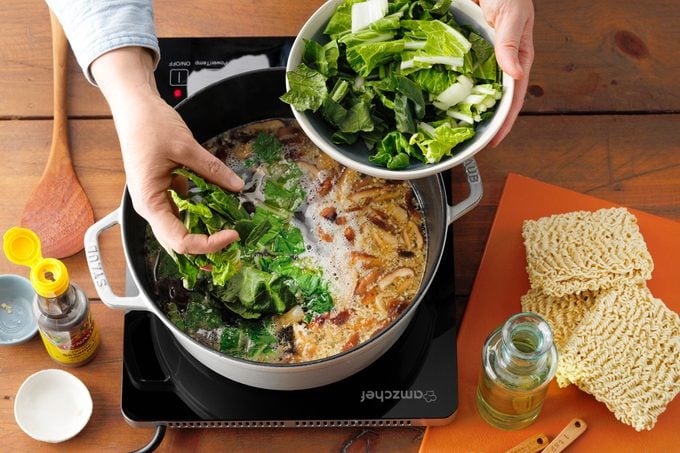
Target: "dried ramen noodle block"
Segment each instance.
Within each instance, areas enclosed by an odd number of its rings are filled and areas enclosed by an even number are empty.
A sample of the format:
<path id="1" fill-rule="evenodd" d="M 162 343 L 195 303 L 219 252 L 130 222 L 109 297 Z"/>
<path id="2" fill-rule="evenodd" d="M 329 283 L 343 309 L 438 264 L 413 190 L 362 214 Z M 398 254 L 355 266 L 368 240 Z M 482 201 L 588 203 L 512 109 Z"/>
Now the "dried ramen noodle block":
<path id="1" fill-rule="evenodd" d="M 652 429 L 659 416 L 680 390 L 680 321 L 678 314 L 667 308 L 660 299 L 656 299 L 645 285 L 628 285 L 601 292 L 596 298 L 595 304 L 585 315 L 561 351 L 560 363 L 562 374 L 582 390 L 592 395 L 608 407 L 620 421 L 633 427 L 638 431 Z"/>
<path id="2" fill-rule="evenodd" d="M 527 270 L 532 288 L 541 289 L 545 294 L 559 296 L 608 288 L 623 284 L 643 283 L 652 277 L 653 263 L 637 224 L 637 219 L 624 208 L 608 208 L 592 212 L 588 211 L 578 211 L 525 221 L 522 229 L 527 258 Z"/>
<path id="3" fill-rule="evenodd" d="M 568 295 L 561 297 L 550 296 L 536 289 L 529 289 L 528 293 L 521 297 L 522 310 L 536 313 L 545 319 L 550 326 L 553 333 L 554 342 L 558 352 L 558 357 L 562 355 L 563 348 L 582 319 L 594 304 L 596 293 L 587 291 L 577 295 Z M 565 387 L 571 384 L 561 371 L 562 367 L 559 364 L 555 379 L 560 387 Z"/>

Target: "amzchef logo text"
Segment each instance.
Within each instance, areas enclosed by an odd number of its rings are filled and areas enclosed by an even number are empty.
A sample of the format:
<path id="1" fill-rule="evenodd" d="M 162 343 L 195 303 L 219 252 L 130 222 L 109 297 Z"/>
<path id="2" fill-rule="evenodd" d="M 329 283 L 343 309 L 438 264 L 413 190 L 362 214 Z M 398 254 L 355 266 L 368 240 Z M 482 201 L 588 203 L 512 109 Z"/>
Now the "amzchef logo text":
<path id="1" fill-rule="evenodd" d="M 428 403 L 434 402 L 437 398 L 434 390 L 429 390 L 425 391 L 419 390 L 369 390 L 361 392 L 360 402 L 364 402 L 370 400 L 376 400 L 383 402 L 386 400 L 419 400 L 421 399 Z"/>

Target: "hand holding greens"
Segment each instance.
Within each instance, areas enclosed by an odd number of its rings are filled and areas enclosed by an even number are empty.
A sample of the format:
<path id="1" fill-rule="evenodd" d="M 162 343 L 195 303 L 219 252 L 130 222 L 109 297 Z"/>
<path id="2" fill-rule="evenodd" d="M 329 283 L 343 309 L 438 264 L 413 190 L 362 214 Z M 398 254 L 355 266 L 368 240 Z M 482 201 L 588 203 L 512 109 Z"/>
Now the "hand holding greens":
<path id="1" fill-rule="evenodd" d="M 295 163 L 282 158 L 282 145 L 275 137 L 261 132 L 253 145 L 253 155 L 247 164 L 253 168 L 267 169 L 252 177 L 261 177 L 261 198 L 248 211 L 239 195 L 228 192 L 186 169 L 177 169 L 174 173 L 191 181 L 189 193 L 183 196 L 170 189 L 170 194 L 189 233 L 208 234 L 224 229 L 235 229 L 241 238 L 220 252 L 201 255 L 186 255 L 162 251 L 157 243 L 151 245 L 150 255 L 157 256 L 155 274 L 157 281 L 171 285 L 174 279 L 181 278 L 183 288 L 172 288 L 175 298 L 186 298 L 181 309 L 176 301 L 168 301 L 166 311 L 170 320 L 188 334 L 219 328 L 220 337 L 216 342 L 223 352 L 259 360 L 274 353 L 279 343 L 270 315 L 282 314 L 297 306 L 303 311 L 306 322 L 333 309 L 333 300 L 320 269 L 307 260 L 297 256 L 305 251 L 305 244 L 300 230 L 290 222 L 294 212 L 307 196 L 300 184 L 301 170 Z M 232 314 L 226 324 L 222 320 L 225 309 Z"/>
<path id="2" fill-rule="evenodd" d="M 371 151 L 369 160 L 393 170 L 406 169 L 414 159 L 430 165 L 454 154 L 456 146 L 474 136 L 476 125 L 493 115 L 494 108 L 502 93 L 501 72 L 496 61 L 493 46 L 475 31 L 458 25 L 450 12 L 451 0 L 343 0 L 327 24 L 323 34 L 329 39 L 324 43 L 306 40 L 301 62 L 297 68 L 287 74 L 290 90 L 280 98 L 299 111 L 318 112 L 335 130 L 330 140 L 337 144 L 352 144 L 361 139 Z"/>
<path id="3" fill-rule="evenodd" d="M 269 175 L 264 184 L 264 202 L 255 206 L 254 212 L 248 213 L 241 204 L 238 195 L 227 192 L 185 169 L 177 169 L 175 173 L 187 177 L 195 186 L 188 198 L 183 198 L 171 190 L 171 195 L 182 215 L 185 225 L 190 233 L 209 234 L 222 229 L 234 229 L 239 232 L 240 239 L 220 252 L 203 255 L 184 255 L 172 253 L 186 288 L 193 289 L 199 279 L 209 279 L 210 292 L 228 308 L 244 318 L 259 318 L 266 314 L 280 314 L 297 304 L 301 305 L 311 319 L 312 314 L 324 313 L 331 309 L 333 302 L 319 270 L 295 258 L 306 249 L 300 230 L 288 222 L 306 195 L 299 185 L 301 172 L 295 163 L 279 161 L 269 165 Z"/>

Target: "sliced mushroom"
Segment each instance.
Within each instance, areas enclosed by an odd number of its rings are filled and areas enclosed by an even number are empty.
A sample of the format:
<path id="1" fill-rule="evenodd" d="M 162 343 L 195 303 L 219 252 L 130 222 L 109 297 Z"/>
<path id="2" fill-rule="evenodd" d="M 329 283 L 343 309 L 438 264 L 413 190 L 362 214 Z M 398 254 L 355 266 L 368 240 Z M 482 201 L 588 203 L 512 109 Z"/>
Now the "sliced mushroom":
<path id="1" fill-rule="evenodd" d="M 377 288 L 374 288 L 367 294 L 362 302 L 367 305 L 372 305 L 376 311 L 382 315 L 387 315 L 387 309 L 384 300 L 384 294 L 377 291 Z"/>
<path id="2" fill-rule="evenodd" d="M 324 218 L 332 222 L 336 220 L 337 216 L 337 212 L 335 207 L 330 206 L 330 207 L 323 208 L 320 212 L 320 215 Z"/>
<path id="3" fill-rule="evenodd" d="M 284 143 L 289 144 L 297 144 L 301 143 L 304 139 L 304 135 L 300 129 L 296 127 L 292 127 L 283 127 L 277 130 L 276 135 L 279 140 Z"/>
<path id="4" fill-rule="evenodd" d="M 401 237 L 406 250 L 411 250 L 414 246 L 414 244 L 410 237 L 408 225 L 407 224 L 407 228 L 403 229 L 401 233 Z"/>
<path id="5" fill-rule="evenodd" d="M 347 197 L 349 201 L 353 203 L 357 203 L 364 202 L 368 200 L 376 197 L 380 195 L 383 190 L 380 188 L 370 188 L 354 192 Z"/>
<path id="6" fill-rule="evenodd" d="M 365 294 L 370 286 L 374 285 L 382 273 L 382 269 L 376 269 L 371 272 L 358 280 L 354 293 L 357 295 L 361 296 Z"/>
<path id="7" fill-rule="evenodd" d="M 378 295 L 377 288 L 373 288 L 365 294 L 361 300 L 361 304 L 368 306 L 375 306 L 376 300 Z"/>
<path id="8" fill-rule="evenodd" d="M 354 244 L 355 239 L 356 235 L 354 231 L 351 227 L 346 227 L 344 231 L 344 235 L 347 240 L 350 244 Z"/>
<path id="9" fill-rule="evenodd" d="M 334 324 L 340 326 L 346 323 L 350 317 L 351 313 L 347 310 L 343 310 L 335 315 L 334 317 L 330 318 L 330 321 Z"/>
<path id="10" fill-rule="evenodd" d="M 402 227 L 408 222 L 408 211 L 400 206 L 396 204 L 389 204 L 383 208 L 385 213 L 389 217 L 395 225 Z"/>
<path id="11" fill-rule="evenodd" d="M 380 181 L 374 178 L 368 177 L 363 178 L 359 179 L 353 184 L 352 189 L 353 191 L 357 191 L 365 189 L 372 188 L 382 185 Z"/>
<path id="12" fill-rule="evenodd" d="M 402 279 L 402 281 L 397 284 L 395 288 L 395 292 L 398 294 L 404 294 L 408 291 L 412 289 L 413 289 L 413 279 L 409 278 L 405 278 L 407 279 Z"/>
<path id="13" fill-rule="evenodd" d="M 406 208 L 409 214 L 410 218 L 419 221 L 422 217 L 421 213 L 417 207 L 418 204 L 415 196 L 412 190 L 408 190 L 405 194 L 404 200 L 405 202 Z"/>
<path id="14" fill-rule="evenodd" d="M 341 196 L 345 195 L 350 192 L 353 180 L 357 177 L 357 173 L 345 167 L 342 170 L 338 178 L 337 185 Z"/>
<path id="15" fill-rule="evenodd" d="M 355 346 L 359 343 L 360 337 L 359 332 L 354 332 L 348 339 L 342 348 L 342 351 L 345 351 Z"/>
<path id="16" fill-rule="evenodd" d="M 383 290 L 395 282 L 398 278 L 412 278 L 415 276 L 415 272 L 412 268 L 402 267 L 384 275 L 378 282 L 378 287 Z"/>
<path id="17" fill-rule="evenodd" d="M 372 199 L 376 202 L 380 202 L 384 201 L 393 200 L 402 197 L 402 193 L 400 191 L 394 190 L 390 191 L 386 191 L 383 189 L 380 194 Z"/>
<path id="18" fill-rule="evenodd" d="M 376 266 L 380 264 L 380 259 L 373 255 L 363 252 L 356 251 L 352 251 L 350 254 L 350 263 L 355 264 L 360 263 L 364 265 Z"/>
<path id="19" fill-rule="evenodd" d="M 409 232 L 413 237 L 415 241 L 415 246 L 416 250 L 422 250 L 424 245 L 424 238 L 419 226 L 411 220 L 407 223 L 407 228 Z"/>
<path id="20" fill-rule="evenodd" d="M 249 143 L 237 143 L 232 149 L 230 154 L 237 159 L 241 160 L 245 160 L 253 153 L 252 148 Z"/>
<path id="21" fill-rule="evenodd" d="M 369 211 L 367 215 L 368 220 L 381 229 L 393 233 L 398 232 L 394 225 L 390 222 L 390 218 L 383 211 L 373 208 L 369 208 Z"/>
<path id="22" fill-rule="evenodd" d="M 395 250 L 398 245 L 398 241 L 396 236 L 388 232 L 374 228 L 370 228 L 370 232 L 371 236 L 374 241 L 382 251 L 390 251 Z"/>
<path id="23" fill-rule="evenodd" d="M 333 236 L 328 233 L 319 226 L 318 228 L 317 226 L 317 234 L 318 236 L 322 241 L 330 243 L 334 241 Z"/>
<path id="24" fill-rule="evenodd" d="M 317 190 L 320 196 L 326 196 L 332 190 L 333 186 L 331 177 L 327 177 L 321 181 Z"/>

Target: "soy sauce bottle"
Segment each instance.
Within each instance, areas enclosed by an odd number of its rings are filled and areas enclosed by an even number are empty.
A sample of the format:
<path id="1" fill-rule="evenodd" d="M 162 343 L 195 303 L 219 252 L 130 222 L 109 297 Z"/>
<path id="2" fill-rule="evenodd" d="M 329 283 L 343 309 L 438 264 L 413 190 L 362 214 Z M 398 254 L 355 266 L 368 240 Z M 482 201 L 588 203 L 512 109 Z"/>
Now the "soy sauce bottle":
<path id="1" fill-rule="evenodd" d="M 73 367 L 84 365 L 94 358 L 99 345 L 99 333 L 91 313 L 87 296 L 81 288 L 69 279 L 67 268 L 60 260 L 42 257 L 39 237 L 32 231 L 24 228 L 14 227 L 6 232 L 3 239 L 3 249 L 8 259 L 16 264 L 31 267 L 30 280 L 36 293 L 33 303 L 33 313 L 36 319 L 41 337 L 48 354 L 57 362 L 63 365 Z"/>

